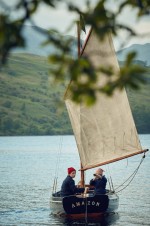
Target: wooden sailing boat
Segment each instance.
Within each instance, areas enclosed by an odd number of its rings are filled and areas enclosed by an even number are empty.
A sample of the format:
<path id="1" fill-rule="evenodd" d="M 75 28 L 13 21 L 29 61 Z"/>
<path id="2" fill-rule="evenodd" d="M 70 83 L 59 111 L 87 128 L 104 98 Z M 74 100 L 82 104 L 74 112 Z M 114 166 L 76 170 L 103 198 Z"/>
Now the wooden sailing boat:
<path id="1" fill-rule="evenodd" d="M 142 149 L 130 108 L 125 89 L 121 91 L 116 89 L 113 96 L 109 97 L 104 94 L 100 93 L 97 94 L 97 101 L 95 105 L 91 107 L 88 107 L 83 104 L 78 105 L 73 102 L 70 97 L 69 89 L 68 87 L 65 97 L 65 101 L 75 137 L 81 162 L 81 173 L 82 185 L 85 186 L 84 181 L 84 171 L 99 166 L 104 165 L 148 151 Z M 58 193 L 52 195 L 50 202 L 52 212 L 55 213 L 59 212 L 74 215 L 83 214 L 87 214 L 89 215 L 115 211 L 118 207 L 119 201 L 117 194 L 113 191 L 109 191 L 104 195 L 100 195 L 88 194 L 84 197 L 75 196 L 61 197 L 56 196 Z M 119 68 L 111 37 L 109 33 L 102 43 L 93 32 L 92 28 L 80 54 L 81 56 L 88 56 L 95 68 L 102 66 L 104 67 L 108 67 L 112 66 L 116 72 L 120 69 Z M 97 85 L 98 87 L 102 86 L 107 82 L 107 78 L 101 73 L 99 72 Z"/>

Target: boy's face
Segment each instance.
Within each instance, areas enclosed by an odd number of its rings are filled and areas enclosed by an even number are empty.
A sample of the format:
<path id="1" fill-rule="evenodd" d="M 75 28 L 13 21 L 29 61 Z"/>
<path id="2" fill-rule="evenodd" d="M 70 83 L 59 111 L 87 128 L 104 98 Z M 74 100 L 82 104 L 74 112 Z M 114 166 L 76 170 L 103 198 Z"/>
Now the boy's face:
<path id="1" fill-rule="evenodd" d="M 72 171 L 69 175 L 70 175 L 70 177 L 74 178 L 76 175 L 76 171 Z"/>
<path id="2" fill-rule="evenodd" d="M 97 169 L 95 174 L 102 177 L 103 175 L 103 171 L 100 167 L 99 169 Z"/>

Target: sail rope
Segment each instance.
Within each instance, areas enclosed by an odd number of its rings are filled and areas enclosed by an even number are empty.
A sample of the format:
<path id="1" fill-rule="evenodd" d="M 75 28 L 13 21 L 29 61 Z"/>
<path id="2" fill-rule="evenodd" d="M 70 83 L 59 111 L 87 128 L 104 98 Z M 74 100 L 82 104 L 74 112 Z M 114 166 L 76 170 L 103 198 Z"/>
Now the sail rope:
<path id="1" fill-rule="evenodd" d="M 138 166 L 135 170 L 130 176 L 130 177 L 126 179 L 123 183 L 116 188 L 115 187 L 116 194 L 117 193 L 121 192 L 123 190 L 127 187 L 128 187 L 131 182 L 132 182 L 138 171 L 141 165 L 145 158 L 145 152 L 144 155 L 143 155 L 141 160 Z M 126 184 L 123 188 L 118 191 L 116 191 L 117 190 L 124 185 L 127 181 L 129 181 L 128 184 Z"/>
<path id="2" fill-rule="evenodd" d="M 88 221 L 88 214 L 87 216 L 88 211 L 87 206 L 88 208 L 87 201 L 87 197 L 85 197 L 85 202 L 86 206 L 85 213 L 85 222 L 87 225 Z"/>
<path id="3" fill-rule="evenodd" d="M 57 186 L 57 182 L 59 169 L 60 163 L 59 165 L 60 161 L 61 154 L 62 148 L 63 138 L 61 135 L 60 139 L 58 151 L 56 164 L 55 173 L 54 179 L 52 192 L 55 193 L 56 193 Z"/>

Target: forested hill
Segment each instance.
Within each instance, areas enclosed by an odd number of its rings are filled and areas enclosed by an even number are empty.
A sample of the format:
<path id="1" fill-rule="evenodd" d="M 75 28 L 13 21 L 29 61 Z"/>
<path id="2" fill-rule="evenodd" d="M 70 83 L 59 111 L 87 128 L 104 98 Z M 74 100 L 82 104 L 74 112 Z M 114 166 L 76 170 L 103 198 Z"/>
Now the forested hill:
<path id="1" fill-rule="evenodd" d="M 66 85 L 64 84 L 60 84 L 52 85 L 51 78 L 48 73 L 50 65 L 48 65 L 46 57 L 29 54 L 14 53 L 9 58 L 9 62 L 7 67 L 1 71 L 0 76 L 0 135 L 3 136 L 8 135 L 12 136 L 17 135 L 48 135 L 73 134 L 69 119 L 63 100 L 63 95 Z M 150 87 L 150 75 L 147 73 L 147 85 L 145 85 L 139 93 L 127 90 L 131 106 L 137 127 L 139 133 L 150 133 L 150 97 L 149 93 Z"/>

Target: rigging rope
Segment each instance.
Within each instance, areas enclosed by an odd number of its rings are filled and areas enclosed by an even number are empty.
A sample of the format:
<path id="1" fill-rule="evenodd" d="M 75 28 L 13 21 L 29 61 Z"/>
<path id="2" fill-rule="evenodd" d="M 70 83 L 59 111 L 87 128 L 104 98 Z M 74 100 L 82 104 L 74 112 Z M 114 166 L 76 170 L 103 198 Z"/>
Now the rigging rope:
<path id="1" fill-rule="evenodd" d="M 57 180 L 58 176 L 59 166 L 61 154 L 63 139 L 63 137 L 60 137 L 59 147 L 59 151 L 58 152 L 56 165 L 55 174 L 53 185 L 53 193 L 57 192 L 56 191 L 57 185 Z"/>
<path id="2" fill-rule="evenodd" d="M 131 183 L 138 171 L 141 165 L 144 160 L 145 156 L 145 152 L 144 155 L 143 155 L 141 160 L 138 166 L 135 170 L 130 176 L 130 177 L 126 179 L 123 183 L 116 188 L 114 189 L 116 190 L 122 186 L 131 178 L 131 179 L 128 183 L 128 184 L 124 186 L 126 187 L 124 187 L 115 193 L 118 193 L 123 190 Z"/>

